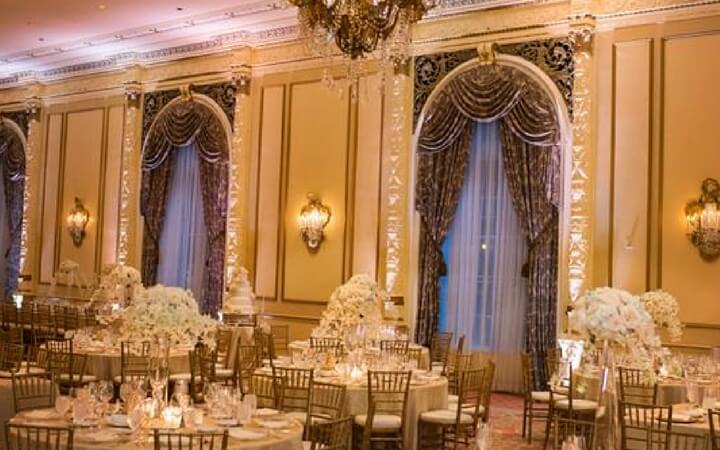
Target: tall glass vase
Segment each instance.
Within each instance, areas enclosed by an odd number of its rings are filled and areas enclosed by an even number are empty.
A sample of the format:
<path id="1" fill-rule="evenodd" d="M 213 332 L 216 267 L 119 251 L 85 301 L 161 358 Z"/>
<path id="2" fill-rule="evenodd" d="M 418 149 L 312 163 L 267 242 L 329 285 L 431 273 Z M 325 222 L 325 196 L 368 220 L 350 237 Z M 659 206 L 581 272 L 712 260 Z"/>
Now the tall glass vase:
<path id="1" fill-rule="evenodd" d="M 157 403 L 158 407 L 162 408 L 168 401 L 169 393 L 168 385 L 169 379 L 169 358 L 170 348 L 168 339 L 160 338 L 151 347 L 150 374 L 150 384 L 152 393 L 152 397 Z"/>
<path id="2" fill-rule="evenodd" d="M 619 441 L 618 408 L 619 392 L 616 379 L 616 375 L 615 356 L 612 347 L 609 342 L 604 341 L 599 361 L 600 373 L 598 403 L 595 422 L 596 426 L 594 441 L 596 449 L 613 450 L 618 448 Z"/>

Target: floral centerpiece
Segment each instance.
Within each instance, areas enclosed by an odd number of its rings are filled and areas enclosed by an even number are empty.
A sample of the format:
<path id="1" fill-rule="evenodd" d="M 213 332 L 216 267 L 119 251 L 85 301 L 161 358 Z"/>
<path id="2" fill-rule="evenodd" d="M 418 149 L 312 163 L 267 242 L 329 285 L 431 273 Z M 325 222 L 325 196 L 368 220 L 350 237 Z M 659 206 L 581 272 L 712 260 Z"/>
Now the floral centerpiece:
<path id="1" fill-rule="evenodd" d="M 53 285 L 60 283 L 65 285 L 65 286 L 82 288 L 86 286 L 87 284 L 80 273 L 80 265 L 75 261 L 67 259 L 62 261 L 58 266 L 58 268 L 52 280 Z"/>
<path id="2" fill-rule="evenodd" d="M 126 341 L 145 341 L 159 343 L 171 346 L 175 345 L 192 346 L 201 341 L 212 348 L 215 344 L 215 334 L 219 323 L 208 316 L 202 315 L 191 292 L 180 288 L 157 285 L 141 291 L 139 295 L 132 300 L 131 304 L 120 313 L 119 320 L 121 327 L 119 331 L 120 339 Z"/>
<path id="3" fill-rule="evenodd" d="M 143 291 L 140 272 L 133 267 L 122 264 L 109 264 L 104 266 L 100 276 L 100 281 L 98 287 L 93 293 L 91 299 L 94 302 L 98 302 L 115 303 L 124 306 L 128 305 L 134 297 L 138 296 Z"/>
<path id="4" fill-rule="evenodd" d="M 662 329 L 666 330 L 669 337 L 673 342 L 679 341 L 682 336 L 683 330 L 683 325 L 679 318 L 679 305 L 677 299 L 666 291 L 659 290 L 642 293 L 639 297 L 645 308 L 654 322 L 657 329 Z"/>
<path id="5" fill-rule="evenodd" d="M 318 337 L 326 337 L 343 338 L 350 333 L 354 333 L 358 325 L 365 325 L 369 330 L 378 329 L 382 324 L 382 312 L 381 301 L 383 295 L 376 282 L 369 276 L 365 274 L 354 275 L 354 276 L 344 284 L 335 289 L 324 312 L 319 326 L 313 330 L 312 335 Z"/>
<path id="6" fill-rule="evenodd" d="M 587 293 L 572 305 L 569 315 L 570 330 L 587 338 L 586 348 L 594 349 L 606 342 L 616 349 L 630 353 L 636 362 L 645 364 L 652 363 L 652 359 L 660 353 L 662 348 L 660 340 L 655 330 L 655 324 L 640 298 L 620 289 L 604 287 L 592 290 Z"/>

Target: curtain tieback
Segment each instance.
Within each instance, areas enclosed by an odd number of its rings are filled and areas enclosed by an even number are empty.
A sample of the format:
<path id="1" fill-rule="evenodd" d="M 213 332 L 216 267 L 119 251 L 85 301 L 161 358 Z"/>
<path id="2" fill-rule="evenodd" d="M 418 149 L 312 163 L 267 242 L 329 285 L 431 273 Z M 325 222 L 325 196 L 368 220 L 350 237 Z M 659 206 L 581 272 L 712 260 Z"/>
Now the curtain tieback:
<path id="1" fill-rule="evenodd" d="M 529 278 L 530 274 L 530 261 L 531 257 L 541 243 L 545 242 L 545 237 L 548 231 L 553 230 L 554 220 L 554 216 L 544 222 L 540 232 L 535 235 L 533 239 L 528 239 L 528 260 L 523 265 L 521 271 L 521 276 L 524 278 Z"/>

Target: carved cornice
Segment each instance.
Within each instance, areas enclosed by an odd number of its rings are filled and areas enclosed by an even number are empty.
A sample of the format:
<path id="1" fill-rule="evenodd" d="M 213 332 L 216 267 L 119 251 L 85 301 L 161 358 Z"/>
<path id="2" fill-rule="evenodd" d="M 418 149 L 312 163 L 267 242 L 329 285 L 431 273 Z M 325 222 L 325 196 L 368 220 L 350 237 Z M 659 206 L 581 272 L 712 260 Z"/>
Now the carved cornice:
<path id="1" fill-rule="evenodd" d="M 130 108 L 138 108 L 140 104 L 140 100 L 142 95 L 142 84 L 136 81 L 132 81 L 124 83 L 124 87 L 125 95 L 127 103 Z"/>
<path id="2" fill-rule="evenodd" d="M 249 95 L 250 91 L 252 75 L 252 68 L 247 64 L 238 64 L 231 67 L 232 78 L 236 85 L 238 92 L 242 94 Z"/>
<path id="3" fill-rule="evenodd" d="M 26 106 L 26 110 L 28 117 L 29 122 L 35 121 L 39 121 L 41 113 L 42 107 L 42 100 L 38 97 L 30 97 L 25 102 Z"/>

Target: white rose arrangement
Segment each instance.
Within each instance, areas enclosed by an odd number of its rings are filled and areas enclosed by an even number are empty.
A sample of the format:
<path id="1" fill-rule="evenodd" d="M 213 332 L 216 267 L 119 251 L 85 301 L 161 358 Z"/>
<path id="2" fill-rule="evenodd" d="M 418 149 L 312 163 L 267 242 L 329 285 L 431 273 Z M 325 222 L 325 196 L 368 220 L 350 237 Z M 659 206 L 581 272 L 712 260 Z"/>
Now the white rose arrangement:
<path id="1" fill-rule="evenodd" d="M 606 287 L 592 290 L 588 292 L 571 306 L 569 316 L 570 330 L 588 339 L 586 348 L 597 349 L 602 343 L 606 342 L 614 348 L 627 353 L 638 366 L 651 370 L 654 359 L 662 355 L 662 345 L 655 329 L 655 323 L 639 298 L 623 290 Z"/>
<path id="2" fill-rule="evenodd" d="M 119 320 L 121 324 L 120 339 L 126 341 L 138 341 L 163 342 L 171 346 L 175 345 L 192 346 L 201 340 L 204 344 L 214 347 L 215 343 L 215 336 L 219 323 L 213 319 L 200 313 L 198 305 L 190 291 L 175 287 L 168 287 L 157 285 L 140 292 L 138 296 L 133 299 L 132 303 L 119 314 Z"/>
<path id="3" fill-rule="evenodd" d="M 655 325 L 658 329 L 665 329 L 671 341 L 675 342 L 679 341 L 682 336 L 683 330 L 683 325 L 679 317 L 679 305 L 677 299 L 668 292 L 661 290 L 656 290 L 641 294 L 639 298 L 642 302 L 645 308 L 654 321 Z"/>
<path id="4" fill-rule="evenodd" d="M 97 289 L 93 293 L 91 299 L 94 302 L 111 302 L 123 304 L 127 303 L 133 298 L 139 295 L 143 289 L 142 285 L 140 272 L 136 269 L 130 266 L 122 264 L 110 264 L 104 266 L 100 276 L 100 282 Z M 123 289 L 120 293 L 118 288 Z"/>
<path id="5" fill-rule="evenodd" d="M 313 330 L 312 335 L 318 337 L 326 337 L 343 338 L 349 333 L 353 332 L 358 325 L 365 325 L 369 328 L 378 328 L 382 323 L 382 312 L 378 301 L 383 295 L 376 282 L 369 276 L 365 274 L 360 274 L 354 276 L 344 284 L 335 289 L 325 310 L 319 326 Z"/>

